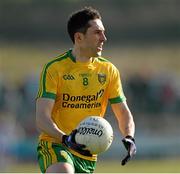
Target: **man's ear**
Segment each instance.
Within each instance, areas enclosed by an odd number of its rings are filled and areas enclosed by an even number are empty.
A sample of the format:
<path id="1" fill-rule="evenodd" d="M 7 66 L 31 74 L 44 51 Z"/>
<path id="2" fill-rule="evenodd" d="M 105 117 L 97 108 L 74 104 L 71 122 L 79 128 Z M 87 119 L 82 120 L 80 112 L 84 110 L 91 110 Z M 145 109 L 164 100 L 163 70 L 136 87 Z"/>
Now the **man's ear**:
<path id="1" fill-rule="evenodd" d="M 84 34 L 79 32 L 77 32 L 74 34 L 74 38 L 77 43 L 79 43 L 83 40 L 84 36 Z"/>

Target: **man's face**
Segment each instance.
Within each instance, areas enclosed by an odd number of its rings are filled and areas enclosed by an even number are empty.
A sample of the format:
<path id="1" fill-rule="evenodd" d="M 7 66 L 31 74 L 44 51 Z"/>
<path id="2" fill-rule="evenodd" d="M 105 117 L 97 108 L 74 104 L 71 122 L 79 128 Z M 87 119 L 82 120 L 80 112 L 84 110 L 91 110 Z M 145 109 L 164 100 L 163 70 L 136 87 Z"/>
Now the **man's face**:
<path id="1" fill-rule="evenodd" d="M 90 27 L 87 30 L 85 34 L 84 33 L 82 37 L 81 48 L 82 50 L 87 56 L 92 57 L 101 56 L 102 51 L 103 49 L 103 45 L 106 40 L 107 40 L 104 31 L 105 33 L 105 30 L 101 20 L 100 19 L 90 20 L 89 23 Z"/>

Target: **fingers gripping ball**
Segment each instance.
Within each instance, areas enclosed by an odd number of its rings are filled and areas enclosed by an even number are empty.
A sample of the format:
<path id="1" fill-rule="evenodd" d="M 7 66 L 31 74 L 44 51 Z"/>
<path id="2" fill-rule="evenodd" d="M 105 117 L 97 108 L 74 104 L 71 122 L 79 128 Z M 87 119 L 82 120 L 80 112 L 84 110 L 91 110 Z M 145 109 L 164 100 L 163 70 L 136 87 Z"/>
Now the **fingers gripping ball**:
<path id="1" fill-rule="evenodd" d="M 77 128 L 77 133 L 75 137 L 75 141 L 80 144 L 84 144 L 86 147 L 91 153 L 92 154 L 98 154 L 106 151 L 111 146 L 113 139 L 113 130 L 109 122 L 103 118 L 99 116 L 91 116 L 81 121 Z"/>

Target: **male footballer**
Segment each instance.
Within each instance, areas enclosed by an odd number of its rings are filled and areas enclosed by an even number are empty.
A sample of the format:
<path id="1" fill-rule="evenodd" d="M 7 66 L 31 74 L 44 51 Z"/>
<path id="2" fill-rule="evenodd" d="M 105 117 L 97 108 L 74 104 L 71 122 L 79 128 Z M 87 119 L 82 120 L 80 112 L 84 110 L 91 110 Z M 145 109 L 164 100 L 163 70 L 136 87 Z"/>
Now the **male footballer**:
<path id="1" fill-rule="evenodd" d="M 37 126 L 41 133 L 40 133 L 37 151 L 38 155 L 38 160 L 41 172 L 45 173 L 91 173 L 95 170 L 97 158 L 97 154 L 92 154 L 87 150 L 83 144 L 77 144 L 75 141 L 76 127 L 80 121 L 89 116 L 96 115 L 103 117 L 105 113 L 108 101 L 110 102 L 113 112 L 117 119 L 120 131 L 123 137 L 122 141 L 127 150 L 127 155 L 122 161 L 122 165 L 125 165 L 128 160 L 136 153 L 136 148 L 134 139 L 135 127 L 132 114 L 129 109 L 122 89 L 120 77 L 118 69 L 111 63 L 101 56 L 103 45 L 106 40 L 105 31 L 99 12 L 95 9 L 91 7 L 86 7 L 72 14 L 68 19 L 67 28 L 69 35 L 73 43 L 73 48 L 58 56 L 46 64 L 42 70 L 39 89 L 36 102 L 36 120 Z"/>

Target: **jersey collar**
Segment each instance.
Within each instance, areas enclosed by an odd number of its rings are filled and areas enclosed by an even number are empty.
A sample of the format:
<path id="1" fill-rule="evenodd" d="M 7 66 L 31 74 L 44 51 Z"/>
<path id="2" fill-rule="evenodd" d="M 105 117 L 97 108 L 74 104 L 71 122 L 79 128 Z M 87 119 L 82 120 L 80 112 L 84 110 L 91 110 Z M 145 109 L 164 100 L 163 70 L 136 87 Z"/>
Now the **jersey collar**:
<path id="1" fill-rule="evenodd" d="M 70 49 L 67 53 L 69 58 L 75 63 L 77 63 L 76 59 L 73 55 L 72 53 L 72 49 Z M 96 58 L 94 58 L 93 62 L 90 63 L 93 63 L 94 62 Z M 88 61 L 87 63 L 89 63 Z"/>
<path id="2" fill-rule="evenodd" d="M 71 48 L 68 52 L 68 55 L 70 59 L 74 62 L 76 62 L 76 58 L 74 57 L 72 53 L 72 49 Z"/>

